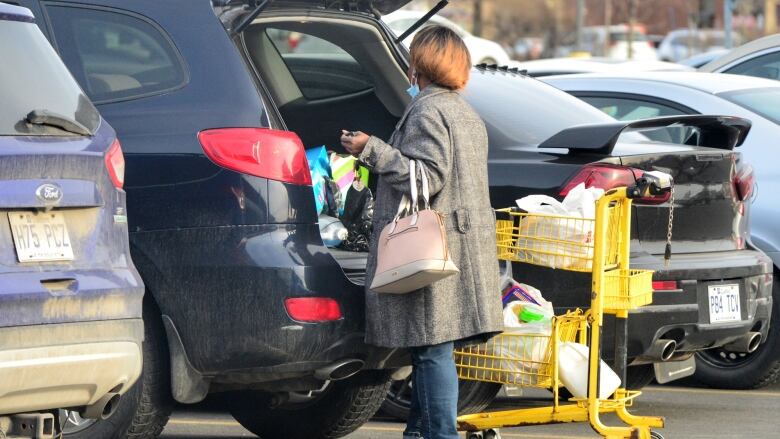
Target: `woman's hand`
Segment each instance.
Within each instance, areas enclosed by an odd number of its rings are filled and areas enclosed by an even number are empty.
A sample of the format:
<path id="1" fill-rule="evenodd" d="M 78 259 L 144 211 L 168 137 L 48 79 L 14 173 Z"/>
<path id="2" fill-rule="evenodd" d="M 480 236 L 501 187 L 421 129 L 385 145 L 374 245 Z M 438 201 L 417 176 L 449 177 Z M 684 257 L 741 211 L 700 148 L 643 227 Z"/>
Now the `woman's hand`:
<path id="1" fill-rule="evenodd" d="M 369 139 L 370 136 L 360 131 L 350 131 L 342 130 L 341 141 L 342 146 L 351 154 L 357 156 L 363 151 Z"/>

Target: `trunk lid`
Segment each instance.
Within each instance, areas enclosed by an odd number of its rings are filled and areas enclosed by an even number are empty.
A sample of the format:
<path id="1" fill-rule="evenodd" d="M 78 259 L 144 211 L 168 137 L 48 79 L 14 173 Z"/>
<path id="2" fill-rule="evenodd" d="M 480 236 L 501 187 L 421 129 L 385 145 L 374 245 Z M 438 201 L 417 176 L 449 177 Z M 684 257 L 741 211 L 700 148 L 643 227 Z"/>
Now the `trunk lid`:
<path id="1" fill-rule="evenodd" d="M 5 273 L 14 272 L 71 269 L 110 269 L 125 253 L 127 242 L 124 225 L 116 228 L 115 223 L 124 224 L 124 194 L 116 190 L 109 176 L 105 162 L 105 149 L 113 139 L 106 136 L 48 139 L 41 144 L 30 143 L 30 138 L 4 137 L 0 142 L 0 192 L 4 195 L 0 200 L 0 269 Z"/>
<path id="2" fill-rule="evenodd" d="M 670 174 L 674 179 L 674 209 L 672 243 L 673 253 L 693 253 L 736 250 L 743 248 L 748 231 L 746 210 L 743 202 L 739 200 L 734 184 L 735 175 L 741 164 L 741 155 L 735 152 L 705 148 L 678 147 L 670 151 L 661 150 L 634 155 L 623 155 L 619 158 L 624 166 L 649 171 L 656 170 Z M 642 249 L 652 254 L 663 254 L 667 238 L 670 203 L 656 205 L 634 203 L 634 210 L 636 230 L 632 230 L 632 237 L 641 243 Z"/>

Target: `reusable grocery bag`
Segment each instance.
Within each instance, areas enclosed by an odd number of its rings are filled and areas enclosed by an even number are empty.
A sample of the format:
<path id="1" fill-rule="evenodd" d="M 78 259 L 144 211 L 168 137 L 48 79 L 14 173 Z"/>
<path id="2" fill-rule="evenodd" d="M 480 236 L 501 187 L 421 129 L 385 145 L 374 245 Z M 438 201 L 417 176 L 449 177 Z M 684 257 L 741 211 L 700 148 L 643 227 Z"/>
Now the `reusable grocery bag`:
<path id="1" fill-rule="evenodd" d="M 326 178 L 330 178 L 330 165 L 325 145 L 305 150 L 311 174 L 313 191 L 317 213 L 318 216 L 323 212 L 326 202 L 327 185 Z"/>

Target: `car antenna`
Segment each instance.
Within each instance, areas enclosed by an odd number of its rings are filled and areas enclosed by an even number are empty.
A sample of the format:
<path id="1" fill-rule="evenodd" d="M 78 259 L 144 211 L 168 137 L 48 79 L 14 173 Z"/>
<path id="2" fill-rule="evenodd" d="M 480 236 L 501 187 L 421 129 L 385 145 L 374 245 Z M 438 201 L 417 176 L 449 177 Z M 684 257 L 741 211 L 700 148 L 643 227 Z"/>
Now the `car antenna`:
<path id="1" fill-rule="evenodd" d="M 449 0 L 440 0 L 434 7 L 399 36 L 395 39 L 395 43 L 399 43 L 405 39 L 424 24 L 434 15 L 442 9 L 449 4 Z"/>
<path id="2" fill-rule="evenodd" d="M 231 30 L 231 34 L 234 35 L 241 33 L 245 28 L 249 26 L 254 19 L 268 6 L 271 0 L 255 0 L 254 3 L 255 5 L 253 10 L 238 24 Z"/>

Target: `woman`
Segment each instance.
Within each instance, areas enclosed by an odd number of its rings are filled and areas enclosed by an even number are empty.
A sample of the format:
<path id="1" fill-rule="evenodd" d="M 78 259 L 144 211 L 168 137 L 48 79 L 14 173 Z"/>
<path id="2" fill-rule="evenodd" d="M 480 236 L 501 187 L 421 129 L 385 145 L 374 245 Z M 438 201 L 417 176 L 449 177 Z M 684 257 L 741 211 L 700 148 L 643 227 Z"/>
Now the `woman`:
<path id="1" fill-rule="evenodd" d="M 455 345 L 484 340 L 503 329 L 495 243 L 495 218 L 490 204 L 487 177 L 487 135 L 483 122 L 459 94 L 468 80 L 471 62 L 467 48 L 457 34 L 442 26 L 428 26 L 415 36 L 410 47 L 411 61 L 409 72 L 411 101 L 388 142 L 358 131 L 342 133 L 341 143 L 350 153 L 354 154 L 378 176 L 377 198 L 375 203 L 373 235 L 368 263 L 366 285 L 370 285 L 375 270 L 377 241 L 381 229 L 393 219 L 403 194 L 409 191 L 409 160 L 414 159 L 425 164 L 430 186 L 431 207 L 444 215 L 449 248 L 460 273 L 408 294 L 384 294 L 366 291 L 366 341 L 374 345 L 398 348 L 409 348 L 413 362 L 412 404 L 404 438 L 455 439 L 458 383 L 452 351 Z"/>

